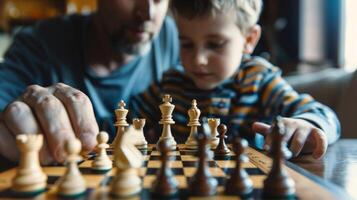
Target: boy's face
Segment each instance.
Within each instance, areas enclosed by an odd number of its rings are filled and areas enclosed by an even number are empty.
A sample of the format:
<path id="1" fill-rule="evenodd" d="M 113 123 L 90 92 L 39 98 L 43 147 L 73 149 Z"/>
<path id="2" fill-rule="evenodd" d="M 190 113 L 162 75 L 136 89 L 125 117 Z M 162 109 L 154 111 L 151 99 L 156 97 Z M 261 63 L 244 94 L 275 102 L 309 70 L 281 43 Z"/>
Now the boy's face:
<path id="1" fill-rule="evenodd" d="M 186 72 L 193 80 L 198 88 L 203 89 L 212 89 L 234 74 L 240 65 L 243 52 L 250 53 L 250 52 L 246 50 L 246 39 L 241 32 L 235 22 L 235 17 L 233 11 L 224 14 L 218 13 L 213 17 L 202 17 L 190 19 L 177 15 L 176 20 L 179 31 L 180 41 L 181 60 Z"/>

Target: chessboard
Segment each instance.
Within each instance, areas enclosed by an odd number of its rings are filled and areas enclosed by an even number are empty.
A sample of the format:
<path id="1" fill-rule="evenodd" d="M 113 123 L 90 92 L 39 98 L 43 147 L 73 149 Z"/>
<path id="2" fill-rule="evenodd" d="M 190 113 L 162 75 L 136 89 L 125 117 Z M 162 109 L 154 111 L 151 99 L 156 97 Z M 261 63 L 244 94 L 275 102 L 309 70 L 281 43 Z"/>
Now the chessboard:
<path id="1" fill-rule="evenodd" d="M 343 194 L 338 187 L 315 176 L 314 176 L 291 163 L 287 162 L 284 166 L 295 182 L 296 186 L 296 199 L 343 199 Z M 176 149 L 168 154 L 172 157 L 168 165 L 173 171 L 179 187 L 177 199 L 203 199 L 208 197 L 190 197 L 187 192 L 190 179 L 196 171 L 197 163 L 196 150 L 186 150 L 183 144 L 179 144 Z M 115 173 L 115 168 L 103 174 L 96 172 L 91 169 L 91 163 L 96 155 L 92 154 L 79 163 L 79 168 L 86 181 L 87 189 L 80 199 L 110 199 L 109 190 L 110 183 Z M 250 161 L 243 164 L 253 183 L 254 189 L 251 198 L 256 199 L 263 199 L 262 195 L 263 182 L 270 169 L 272 161 L 267 155 L 253 148 L 249 147 L 245 150 Z M 147 149 L 141 151 L 145 159 L 143 165 L 139 170 L 139 174 L 142 180 L 142 191 L 137 195 L 132 197 L 132 199 L 158 199 L 153 197 L 150 191 L 152 184 L 156 177 L 156 173 L 161 166 L 160 157 L 160 152 L 156 150 L 155 145 L 149 144 Z M 208 162 L 209 169 L 212 175 L 218 182 L 217 194 L 209 198 L 218 199 L 237 199 L 237 196 L 229 196 L 224 194 L 224 184 L 231 173 L 235 166 L 234 156 L 232 152 L 228 155 L 222 156 L 213 156 Z M 46 191 L 29 199 L 60 199 L 56 194 L 58 181 L 65 172 L 65 166 L 46 166 L 41 169 L 48 175 Z M 11 191 L 11 181 L 15 174 L 17 169 L 11 169 L 0 174 L 0 199 L 17 199 L 24 198 Z M 107 152 L 111 159 L 113 159 L 114 149 L 108 148 Z"/>

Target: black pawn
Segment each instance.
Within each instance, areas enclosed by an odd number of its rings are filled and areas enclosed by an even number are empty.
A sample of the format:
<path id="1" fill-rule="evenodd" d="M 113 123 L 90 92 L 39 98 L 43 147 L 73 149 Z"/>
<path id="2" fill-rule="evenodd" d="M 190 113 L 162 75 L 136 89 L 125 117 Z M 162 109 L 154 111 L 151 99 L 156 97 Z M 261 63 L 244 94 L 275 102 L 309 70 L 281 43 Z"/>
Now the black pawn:
<path id="1" fill-rule="evenodd" d="M 269 172 L 268 177 L 264 180 L 263 195 L 266 198 L 278 198 L 291 199 L 295 199 L 295 184 L 292 178 L 290 178 L 287 172 L 282 165 L 286 162 L 284 161 L 291 156 L 291 152 L 287 149 L 286 144 L 284 140 L 284 129 L 281 117 L 277 117 L 273 124 L 271 135 L 272 139 L 272 143 L 270 151 L 270 154 L 273 160 L 271 171 Z"/>
<path id="2" fill-rule="evenodd" d="M 244 198 L 249 197 L 253 190 L 253 183 L 249 177 L 249 176 L 246 171 L 242 166 L 242 162 L 243 163 L 248 161 L 248 157 L 244 154 L 244 152 L 248 145 L 248 142 L 244 139 L 243 139 L 236 137 L 233 142 L 233 151 L 235 152 L 236 166 L 230 177 L 226 183 L 225 189 L 225 193 L 231 195 L 238 195 Z"/>
<path id="3" fill-rule="evenodd" d="M 168 154 L 170 151 L 170 147 L 168 141 L 165 139 L 159 141 L 158 146 L 158 150 L 159 150 L 161 154 L 160 158 L 161 162 L 161 167 L 158 171 L 156 180 L 153 183 L 152 192 L 154 196 L 165 197 L 175 196 L 177 194 L 178 188 L 178 184 L 174 177 L 174 174 L 168 164 L 170 157 Z"/>
<path id="4" fill-rule="evenodd" d="M 209 141 L 210 140 L 208 136 L 204 134 L 199 134 L 197 135 L 198 145 L 198 153 L 199 161 L 197 170 L 193 177 L 191 179 L 189 185 L 190 195 L 197 196 L 208 196 L 215 195 L 217 190 L 217 181 L 211 174 L 207 163 L 209 151 L 209 149 L 207 145 Z"/>
<path id="5" fill-rule="evenodd" d="M 226 155 L 230 153 L 230 149 L 227 146 L 224 139 L 228 137 L 225 135 L 227 131 L 227 129 L 226 125 L 222 124 L 221 123 L 218 127 L 219 139 L 219 143 L 216 148 L 214 152 L 215 155 Z"/>

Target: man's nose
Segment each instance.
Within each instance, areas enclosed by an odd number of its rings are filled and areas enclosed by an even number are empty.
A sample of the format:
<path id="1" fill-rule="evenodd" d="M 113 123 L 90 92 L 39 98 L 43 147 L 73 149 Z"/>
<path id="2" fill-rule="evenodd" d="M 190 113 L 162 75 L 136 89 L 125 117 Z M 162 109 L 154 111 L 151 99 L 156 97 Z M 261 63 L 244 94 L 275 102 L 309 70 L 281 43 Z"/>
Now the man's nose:
<path id="1" fill-rule="evenodd" d="M 138 2 L 137 13 L 140 18 L 140 19 L 144 21 L 153 19 L 156 9 L 155 5 L 154 0 L 138 0 Z"/>

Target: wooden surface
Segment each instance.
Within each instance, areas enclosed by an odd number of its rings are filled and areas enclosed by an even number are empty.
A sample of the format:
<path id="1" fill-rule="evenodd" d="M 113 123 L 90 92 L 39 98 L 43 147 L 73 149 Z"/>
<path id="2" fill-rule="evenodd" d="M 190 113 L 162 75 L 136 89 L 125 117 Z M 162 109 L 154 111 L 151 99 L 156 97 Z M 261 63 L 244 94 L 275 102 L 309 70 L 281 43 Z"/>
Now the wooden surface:
<path id="1" fill-rule="evenodd" d="M 330 146 L 325 157 L 321 160 L 315 160 L 309 156 L 301 156 L 292 160 L 291 161 L 299 166 L 323 179 L 333 183 L 339 186 L 349 193 L 353 198 L 357 199 L 357 192 L 356 188 L 357 182 L 357 139 L 341 139 L 336 143 Z M 0 159 L 0 172 L 12 166 Z"/>
<path id="2" fill-rule="evenodd" d="M 341 187 L 345 190 L 355 199 L 357 199 L 357 139 L 340 139 L 338 142 L 330 146 L 329 146 L 326 156 L 321 160 L 315 160 L 310 156 L 306 155 L 292 160 L 292 162 L 312 173 Z"/>
<path id="3" fill-rule="evenodd" d="M 296 191 L 298 199 L 348 199 L 344 191 L 337 187 L 304 171 L 300 168 L 293 164 L 287 162 L 288 166 L 286 167 L 291 177 L 296 181 Z M 170 152 L 174 160 L 169 164 L 173 169 L 176 178 L 178 182 L 179 192 L 180 197 L 186 197 L 188 183 L 195 172 L 197 159 L 193 154 L 197 154 L 193 151 L 186 150 L 179 146 L 180 151 Z M 111 181 L 115 173 L 115 169 L 103 175 L 93 173 L 90 168 L 93 159 L 87 159 L 79 165 L 87 184 L 86 198 L 93 199 L 108 197 L 109 193 L 108 189 Z M 244 165 L 253 182 L 253 197 L 259 199 L 261 196 L 262 184 L 271 165 L 271 159 L 265 155 L 249 147 L 247 153 L 250 161 Z M 212 160 L 208 161 L 209 169 L 211 173 L 219 183 L 217 189 L 218 194 L 212 198 L 219 199 L 223 198 L 228 199 L 237 199 L 236 197 L 224 195 L 223 192 L 225 179 L 229 177 L 229 172 L 233 170 L 235 161 L 232 158 L 233 154 L 222 157 L 216 157 Z M 144 166 L 139 170 L 139 174 L 143 182 L 143 190 L 140 194 L 143 199 L 147 199 L 153 181 L 156 177 L 156 173 L 161 164 L 158 158 L 159 152 L 155 150 L 150 150 L 145 153 L 145 159 Z M 47 192 L 43 195 L 37 197 L 43 197 L 49 199 L 55 199 L 56 189 L 59 178 L 63 175 L 65 167 L 61 166 L 43 167 L 43 169 L 49 178 Z M 0 199 L 7 199 L 14 196 L 10 189 L 11 184 L 11 180 L 15 173 L 15 169 L 11 169 L 0 174 Z"/>

